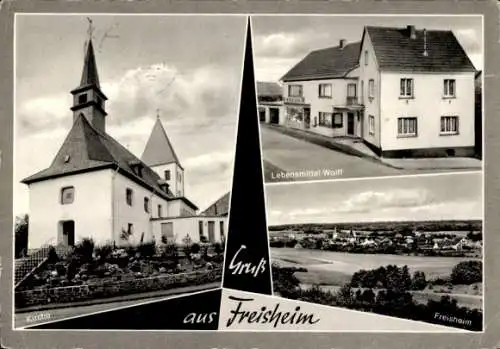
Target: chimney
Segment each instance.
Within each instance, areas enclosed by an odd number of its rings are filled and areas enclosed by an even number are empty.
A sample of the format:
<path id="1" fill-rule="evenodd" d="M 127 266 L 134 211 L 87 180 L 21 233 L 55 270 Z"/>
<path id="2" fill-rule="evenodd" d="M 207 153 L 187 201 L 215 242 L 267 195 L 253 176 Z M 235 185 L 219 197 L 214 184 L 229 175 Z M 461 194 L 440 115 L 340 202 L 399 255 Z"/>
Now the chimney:
<path id="1" fill-rule="evenodd" d="M 413 25 L 408 25 L 407 28 L 408 34 L 411 40 L 412 38 L 412 40 L 416 39 L 416 33 L 415 26 Z"/>
<path id="2" fill-rule="evenodd" d="M 347 41 L 346 39 L 341 39 L 339 42 L 339 48 L 341 49 L 345 48 Z"/>
<path id="3" fill-rule="evenodd" d="M 425 28 L 423 29 L 424 45 L 424 49 L 423 56 L 426 57 L 428 56 L 427 45 L 427 33 Z"/>

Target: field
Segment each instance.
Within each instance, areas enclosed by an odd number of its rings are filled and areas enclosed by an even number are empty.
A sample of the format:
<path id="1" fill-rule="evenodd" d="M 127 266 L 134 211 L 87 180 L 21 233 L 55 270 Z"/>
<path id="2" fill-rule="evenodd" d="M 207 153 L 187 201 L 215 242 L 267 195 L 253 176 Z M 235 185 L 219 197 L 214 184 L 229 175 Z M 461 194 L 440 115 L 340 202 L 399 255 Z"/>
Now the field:
<path id="1" fill-rule="evenodd" d="M 277 263 L 281 266 L 303 267 L 307 269 L 308 273 L 296 273 L 296 275 L 302 283 L 309 284 L 315 283 L 325 285 L 340 286 L 350 279 L 351 275 L 362 269 L 366 270 L 375 269 L 382 266 L 393 265 L 402 266 L 407 265 L 411 273 L 418 271 L 423 271 L 426 275 L 427 279 L 449 276 L 454 266 L 462 261 L 469 260 L 471 258 L 437 257 L 407 256 L 395 255 L 371 254 L 357 254 L 317 250 L 288 248 L 271 248 L 271 255 L 272 261 Z"/>

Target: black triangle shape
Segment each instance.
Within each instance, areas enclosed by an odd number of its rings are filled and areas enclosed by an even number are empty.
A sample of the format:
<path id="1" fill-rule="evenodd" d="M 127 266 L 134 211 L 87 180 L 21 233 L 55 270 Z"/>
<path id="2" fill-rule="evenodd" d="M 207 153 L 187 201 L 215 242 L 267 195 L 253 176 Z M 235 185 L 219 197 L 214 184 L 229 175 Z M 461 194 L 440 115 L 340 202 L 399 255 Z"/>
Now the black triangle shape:
<path id="1" fill-rule="evenodd" d="M 237 139 L 234 168 L 230 208 L 223 283 L 223 287 L 244 291 L 272 295 L 271 273 L 269 263 L 269 252 L 261 155 L 258 113 L 255 86 L 250 17 L 248 21 L 241 92 Z"/>
<path id="2" fill-rule="evenodd" d="M 28 327 L 26 329 L 79 329 L 102 330 L 217 330 L 218 328 L 220 306 L 222 293 L 222 289 L 217 289 L 177 298 L 157 301 L 135 306 L 64 320 Z M 192 318 L 194 323 L 189 322 Z"/>

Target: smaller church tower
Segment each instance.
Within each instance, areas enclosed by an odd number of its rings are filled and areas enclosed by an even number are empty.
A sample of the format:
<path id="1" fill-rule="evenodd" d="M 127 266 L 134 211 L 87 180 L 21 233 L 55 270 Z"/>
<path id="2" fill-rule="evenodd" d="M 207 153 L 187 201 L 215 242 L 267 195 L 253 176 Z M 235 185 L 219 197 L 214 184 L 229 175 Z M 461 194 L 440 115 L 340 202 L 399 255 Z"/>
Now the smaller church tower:
<path id="1" fill-rule="evenodd" d="M 177 197 L 184 197 L 184 169 L 181 164 L 161 122 L 159 114 L 154 126 L 141 158 L 142 161 L 156 172 L 161 178 L 165 179 L 169 186 L 170 191 Z"/>
<path id="2" fill-rule="evenodd" d="M 83 114 L 92 126 L 97 130 L 105 134 L 105 118 L 107 114 L 105 110 L 105 102 L 107 98 L 101 90 L 100 87 L 99 80 L 93 46 L 91 38 L 89 39 L 86 52 L 80 85 L 70 92 L 73 96 L 73 105 L 71 109 L 73 112 L 73 120 L 76 120 L 79 115 Z"/>

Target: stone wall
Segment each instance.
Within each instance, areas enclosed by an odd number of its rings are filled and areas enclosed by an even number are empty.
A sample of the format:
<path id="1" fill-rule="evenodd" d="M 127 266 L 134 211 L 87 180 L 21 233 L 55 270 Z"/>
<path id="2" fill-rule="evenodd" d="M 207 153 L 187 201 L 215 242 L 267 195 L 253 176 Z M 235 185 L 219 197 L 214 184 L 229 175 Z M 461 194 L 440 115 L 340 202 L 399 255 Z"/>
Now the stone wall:
<path id="1" fill-rule="evenodd" d="M 168 275 L 163 275 L 145 278 L 136 278 L 128 280 L 108 280 L 101 282 L 96 282 L 83 285 L 51 288 L 43 288 L 26 291 L 20 291 L 15 293 L 15 303 L 17 309 L 37 305 L 44 305 L 54 303 L 61 303 L 76 302 L 101 298 L 105 298 L 125 295 L 170 289 L 175 287 L 199 285 L 213 282 L 220 281 L 222 277 L 222 269 L 215 269 L 208 271 L 198 271 L 187 273 Z"/>

